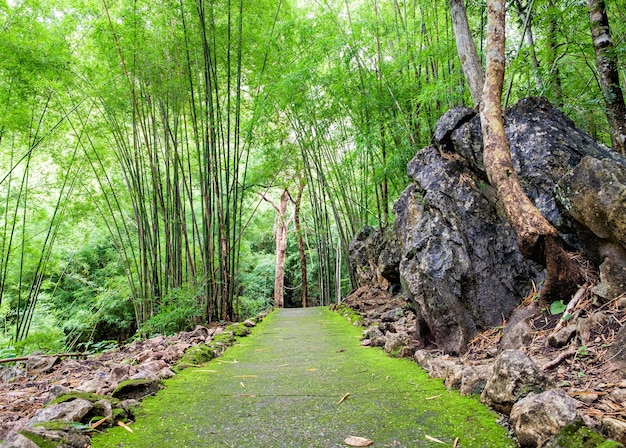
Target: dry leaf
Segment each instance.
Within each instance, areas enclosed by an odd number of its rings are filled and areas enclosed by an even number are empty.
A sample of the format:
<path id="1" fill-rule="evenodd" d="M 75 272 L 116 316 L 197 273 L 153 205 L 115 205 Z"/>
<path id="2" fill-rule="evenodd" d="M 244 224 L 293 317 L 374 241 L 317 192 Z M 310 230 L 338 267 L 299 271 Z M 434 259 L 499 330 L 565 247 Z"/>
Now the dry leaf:
<path id="1" fill-rule="evenodd" d="M 235 378 L 258 378 L 258 375 L 237 375 L 235 376 L 233 377 Z"/>
<path id="2" fill-rule="evenodd" d="M 341 404 L 344 400 L 345 401 L 350 395 L 349 391 L 348 393 L 344 394 L 340 400 L 338 401 L 337 405 Z"/>
<path id="3" fill-rule="evenodd" d="M 133 433 L 133 430 L 129 427 L 123 422 L 122 421 L 118 421 L 117 424 L 122 427 L 129 432 Z"/>
<path id="4" fill-rule="evenodd" d="M 355 436 L 348 436 L 344 441 L 347 445 L 355 447 L 364 447 L 372 445 L 374 442 L 371 440 L 366 438 Z"/>
<path id="5" fill-rule="evenodd" d="M 91 429 L 95 429 L 99 426 L 104 422 L 109 419 L 108 417 L 104 417 L 91 425 Z"/>
<path id="6" fill-rule="evenodd" d="M 460 440 L 458 436 L 457 438 L 455 438 L 453 446 L 453 448 L 457 448 L 458 446 L 459 440 Z"/>
<path id="7" fill-rule="evenodd" d="M 446 443 L 436 438 L 432 437 L 428 435 L 425 435 L 425 438 L 430 441 L 442 444 L 444 444 Z"/>
<path id="8" fill-rule="evenodd" d="M 241 387 L 244 388 L 245 388 L 245 386 L 243 382 L 240 382 Z"/>
<path id="9" fill-rule="evenodd" d="M 425 400 L 432 400 L 440 397 L 442 396 L 441 394 L 439 395 L 433 396 L 425 398 Z"/>
<path id="10" fill-rule="evenodd" d="M 306 370 L 308 371 L 306 372 L 314 372 L 318 370 L 315 368 L 311 368 Z"/>

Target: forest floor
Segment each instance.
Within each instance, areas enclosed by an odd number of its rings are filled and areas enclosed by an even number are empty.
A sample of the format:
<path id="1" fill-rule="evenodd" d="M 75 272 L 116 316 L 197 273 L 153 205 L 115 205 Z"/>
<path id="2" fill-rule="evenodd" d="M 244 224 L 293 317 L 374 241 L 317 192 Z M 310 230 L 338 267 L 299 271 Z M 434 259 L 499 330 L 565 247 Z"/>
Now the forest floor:
<path id="1" fill-rule="evenodd" d="M 462 397 L 456 392 L 447 390 L 440 380 L 433 380 L 413 361 L 389 357 L 380 350 L 359 346 L 362 328 L 350 325 L 345 318 L 324 308 L 283 309 L 271 314 L 253 329 L 252 334 L 203 367 L 189 368 L 167 381 L 164 390 L 144 400 L 131 432 L 115 427 L 93 438 L 93 447 L 304 447 L 345 447 L 347 443 L 366 443 L 370 440 L 380 447 L 442 446 L 499 447 L 514 446 L 505 428 L 497 424 L 498 417 L 474 398 Z M 350 440 L 350 436 L 363 438 Z"/>
<path id="2" fill-rule="evenodd" d="M 556 385 L 578 401 L 580 414 L 588 426 L 598 429 L 601 419 L 608 417 L 626 423 L 626 381 L 623 369 L 613 362 L 615 355 L 611 355 L 609 348 L 615 344 L 619 345 L 618 332 L 626 323 L 626 294 L 603 304 L 596 304 L 591 293 L 588 289 L 570 312 L 573 317 L 568 321 L 562 321 L 563 314 L 552 315 L 548 309 L 542 309 L 526 321 L 529 325 L 522 350 L 549 375 Z M 399 296 L 391 297 L 388 293 L 377 288 L 363 288 L 363 293 L 350 296 L 343 302 L 355 310 L 364 318 L 366 326 L 379 323 L 381 314 L 393 309 L 407 308 L 407 300 Z M 502 326 L 491 328 L 477 335 L 470 344 L 467 351 L 458 361 L 465 365 L 491 364 L 500 352 L 504 331 L 508 322 L 504 322 Z M 576 328 L 566 343 L 555 347 L 551 339 L 558 329 L 575 323 Z M 535 296 L 529 295 L 519 307 L 522 315 L 537 305 L 533 300 Z M 432 356 L 446 357 L 441 351 L 431 347 Z"/>

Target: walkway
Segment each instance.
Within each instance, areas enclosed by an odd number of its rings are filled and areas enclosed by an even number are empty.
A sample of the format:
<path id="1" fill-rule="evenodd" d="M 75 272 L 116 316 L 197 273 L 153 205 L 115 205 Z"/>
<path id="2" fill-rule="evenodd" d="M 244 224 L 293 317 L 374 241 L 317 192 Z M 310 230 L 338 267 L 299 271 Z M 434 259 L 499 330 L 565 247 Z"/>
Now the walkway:
<path id="1" fill-rule="evenodd" d="M 390 358 L 379 349 L 360 347 L 359 340 L 362 328 L 352 326 L 342 317 L 323 308 L 283 309 L 270 315 L 236 346 L 228 349 L 224 355 L 203 367 L 188 369 L 167 382 L 167 387 L 155 397 L 144 400 L 141 413 L 132 425 L 132 434 L 121 428 L 110 430 L 103 436 L 94 437 L 93 447 L 175 448 L 192 447 L 347 447 L 343 440 L 350 435 L 373 439 L 373 447 L 453 447 L 457 438 L 457 447 L 499 448 L 513 446 L 504 429 L 496 424 L 497 416 L 486 409 L 475 399 L 465 398 L 446 390 L 439 381 L 431 380 L 413 361 Z"/>

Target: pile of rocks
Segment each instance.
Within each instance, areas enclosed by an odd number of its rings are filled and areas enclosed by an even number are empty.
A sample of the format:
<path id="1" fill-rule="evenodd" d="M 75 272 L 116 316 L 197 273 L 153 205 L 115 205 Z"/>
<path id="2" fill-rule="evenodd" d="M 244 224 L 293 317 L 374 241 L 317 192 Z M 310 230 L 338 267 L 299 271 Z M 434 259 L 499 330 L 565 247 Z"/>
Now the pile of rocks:
<path id="1" fill-rule="evenodd" d="M 462 357 L 450 356 L 435 347 L 425 348 L 418 334 L 415 314 L 396 296 L 391 305 L 385 302 L 385 293 L 377 300 L 368 295 L 366 307 L 356 301 L 365 296 L 362 291 L 358 296 L 349 296 L 346 301 L 362 312 L 368 327 L 363 333 L 362 345 L 378 347 L 395 356 L 412 358 L 434 378 L 441 378 L 447 387 L 460 390 L 461 395 L 479 395 L 481 401 L 502 415 L 522 447 L 575 447 L 571 438 L 586 439 L 587 446 L 620 447 L 626 440 L 626 380 L 620 380 L 620 366 L 615 364 L 615 347 L 621 346 L 619 340 L 621 324 L 626 314 L 620 306 L 626 307 L 626 299 L 615 302 L 612 310 L 586 311 L 587 303 L 573 312 L 566 325 L 560 324 L 562 316 L 552 316 L 545 310 L 539 310 L 534 301 L 521 308 L 514 314 L 506 331 L 501 328 L 493 329 L 477 336 L 470 345 L 470 350 Z M 606 442 L 605 437 L 619 442 Z"/>
<path id="2" fill-rule="evenodd" d="M 220 354 L 239 337 L 247 335 L 258 319 L 253 319 L 237 324 L 213 327 L 197 326 L 194 331 L 183 332 L 171 337 L 159 336 L 146 340 L 133 342 L 127 346 L 97 356 L 76 359 L 60 356 L 31 356 L 13 366 L 0 369 L 0 408 L 2 412 L 0 423 L 0 448 L 12 447 L 35 448 L 39 446 L 89 446 L 89 434 L 94 431 L 115 425 L 123 426 L 133 419 L 133 410 L 144 397 L 154 394 L 163 387 L 162 380 L 173 377 L 181 369 L 206 362 Z"/>

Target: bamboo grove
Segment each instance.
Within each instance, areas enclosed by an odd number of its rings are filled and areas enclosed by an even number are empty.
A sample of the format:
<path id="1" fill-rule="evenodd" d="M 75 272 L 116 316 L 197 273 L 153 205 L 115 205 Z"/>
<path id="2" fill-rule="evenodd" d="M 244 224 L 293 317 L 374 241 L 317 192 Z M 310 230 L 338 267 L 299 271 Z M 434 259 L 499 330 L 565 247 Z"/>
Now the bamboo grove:
<path id="1" fill-rule="evenodd" d="M 287 229 L 284 289 L 289 306 L 328 304 L 348 294 L 356 285 L 347 259 L 350 240 L 363 225 L 393 226 L 392 203 L 407 184 L 406 163 L 428 142 L 437 119 L 452 106 L 473 104 L 456 51 L 450 7 L 459 1 L 393 0 L 254 1 L 242 0 L 12 0 L 0 2 L 0 314 L 4 323 L 0 346 L 59 341 L 64 344 L 130 337 L 136 331 L 175 331 L 202 321 L 237 319 L 257 308 L 271 304 L 274 269 L 274 232 L 282 221 Z M 542 94 L 561 107 L 582 129 L 609 145 L 611 141 L 595 59 L 586 3 L 577 1 L 509 1 L 506 104 L 525 96 Z M 469 23 L 479 55 L 483 56 L 486 9 L 483 0 L 465 1 Z M 616 60 L 624 60 L 625 10 L 617 2 L 607 2 Z M 268 204 L 289 198 L 283 217 Z"/>

